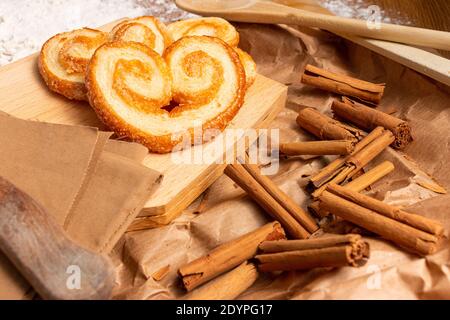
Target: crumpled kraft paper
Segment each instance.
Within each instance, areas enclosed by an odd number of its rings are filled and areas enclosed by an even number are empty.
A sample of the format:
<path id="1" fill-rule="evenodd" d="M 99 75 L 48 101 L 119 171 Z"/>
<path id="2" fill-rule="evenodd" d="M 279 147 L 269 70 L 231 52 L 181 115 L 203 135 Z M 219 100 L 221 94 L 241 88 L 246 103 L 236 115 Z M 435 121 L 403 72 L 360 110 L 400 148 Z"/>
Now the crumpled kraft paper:
<path id="1" fill-rule="evenodd" d="M 305 64 L 312 63 L 329 70 L 341 72 L 370 81 L 388 83 L 380 109 L 411 121 L 415 141 L 402 154 L 389 149 L 373 161 L 373 166 L 387 159 L 395 164 L 396 170 L 373 186 L 369 194 L 387 202 L 404 205 L 410 210 L 441 221 L 450 230 L 450 196 L 439 194 L 421 186 L 417 181 L 435 184 L 434 179 L 444 188 L 450 189 L 450 172 L 448 162 L 450 158 L 450 92 L 448 88 L 370 51 L 328 33 L 315 30 L 252 24 L 239 24 L 241 38 L 240 47 L 251 53 L 258 65 L 258 71 L 264 75 L 289 85 L 289 96 L 286 110 L 282 111 L 270 127 L 280 129 L 281 142 L 314 139 L 296 126 L 295 119 L 299 105 L 309 105 L 329 114 L 332 94 L 300 84 L 300 74 Z M 191 205 L 182 216 L 166 227 L 143 231 L 126 233 L 113 252 L 119 277 L 115 293 L 116 299 L 174 299 L 183 295 L 176 272 L 180 266 L 204 254 L 221 243 L 229 241 L 266 223 L 267 215 L 226 176 L 222 177 L 207 190 L 201 214 L 195 214 L 202 197 Z M 448 272 L 450 257 L 448 241 L 437 254 L 423 258 L 409 254 L 388 242 L 375 237 L 370 237 L 371 257 L 367 265 L 361 268 L 317 269 L 301 272 L 287 272 L 277 277 L 264 275 L 239 298 L 246 299 L 401 299 L 450 298 L 450 276 Z M 296 201 L 305 207 L 310 197 L 303 189 L 309 176 L 325 165 L 324 157 L 307 160 L 282 160 L 278 174 L 271 178 Z M 161 281 L 154 281 L 152 274 L 170 264 L 170 271 Z"/>
<path id="2" fill-rule="evenodd" d="M 148 151 L 141 145 L 119 141 L 109 140 L 111 133 L 99 131 L 95 128 L 52 124 L 18 119 L 0 112 L 0 175 L 13 183 L 43 205 L 67 231 L 69 236 L 79 244 L 99 253 L 109 253 L 143 206 L 148 197 L 157 187 L 160 174 L 140 164 Z M 0 299 L 21 299 L 30 288 L 28 284 L 15 269 L 4 255 L 0 252 Z"/>

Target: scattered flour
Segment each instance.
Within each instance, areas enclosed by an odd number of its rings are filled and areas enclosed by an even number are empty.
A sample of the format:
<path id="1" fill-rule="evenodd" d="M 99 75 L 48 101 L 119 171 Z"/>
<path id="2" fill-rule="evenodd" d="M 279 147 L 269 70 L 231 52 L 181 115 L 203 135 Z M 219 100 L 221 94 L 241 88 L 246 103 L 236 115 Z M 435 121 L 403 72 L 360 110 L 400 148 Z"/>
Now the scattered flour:
<path id="1" fill-rule="evenodd" d="M 350 18 L 367 19 L 373 12 L 369 9 L 370 5 L 370 1 L 364 0 L 318 0 L 319 4 L 335 14 L 339 16 Z M 408 25 L 412 23 L 405 17 L 402 17 L 401 12 L 396 13 L 397 18 L 391 18 L 387 15 L 385 11 L 380 9 L 380 21 L 386 23 L 390 23 Z"/>
<path id="2" fill-rule="evenodd" d="M 172 0 L 18 0 L 0 0 L 0 66 L 14 61 L 39 50 L 42 45 L 48 38 L 57 33 L 87 26 L 95 27 L 123 17 L 134 17 L 142 15 L 154 15 L 166 22 L 188 17 L 192 15 L 178 9 Z M 321 5 L 340 16 L 365 19 L 369 13 L 367 9 L 367 1 L 359 0 L 318 0 Z M 381 11 L 381 22 L 403 23 L 388 17 Z"/>
<path id="3" fill-rule="evenodd" d="M 87 26 L 94 28 L 123 17 L 134 17 L 142 15 L 153 15 L 161 17 L 163 21 L 176 20 L 189 15 L 178 9 L 172 1 L 168 0 L 19 0 L 0 0 L 0 66 L 14 61 L 39 50 L 42 45 L 48 38 L 57 33 Z"/>

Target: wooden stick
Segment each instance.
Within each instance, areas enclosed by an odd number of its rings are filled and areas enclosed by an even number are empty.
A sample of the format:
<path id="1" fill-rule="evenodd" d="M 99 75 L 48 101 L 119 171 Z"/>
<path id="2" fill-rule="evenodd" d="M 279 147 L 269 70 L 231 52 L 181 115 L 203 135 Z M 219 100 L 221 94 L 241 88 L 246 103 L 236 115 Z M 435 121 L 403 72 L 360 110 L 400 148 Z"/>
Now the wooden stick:
<path id="1" fill-rule="evenodd" d="M 251 164 L 249 159 L 246 155 L 245 162 L 241 158 L 240 160 L 243 166 L 252 177 L 266 190 L 269 195 L 285 209 L 296 221 L 300 223 L 302 227 L 310 233 L 315 232 L 319 228 L 315 220 L 306 212 L 298 205 L 271 180 L 271 179 L 266 176 L 261 174 L 259 169 L 257 165 Z"/>
<path id="2" fill-rule="evenodd" d="M 344 165 L 349 156 L 344 157 L 340 157 L 331 162 L 331 163 L 322 169 L 319 173 L 312 177 L 310 181 L 315 187 L 319 187 L 327 181 L 331 179 L 335 173 L 337 169 Z M 354 150 L 350 156 L 356 154 L 369 144 L 378 138 L 383 134 L 384 130 L 382 127 L 377 127 L 363 139 L 358 143 L 356 145 Z"/>
<path id="3" fill-rule="evenodd" d="M 283 154 L 288 156 L 309 155 L 348 155 L 354 150 L 355 144 L 353 141 L 345 140 L 332 140 L 328 141 L 318 141 L 300 142 L 296 142 L 280 144 L 279 151 Z"/>
<path id="4" fill-rule="evenodd" d="M 255 265 L 251 263 L 245 262 L 239 266 L 232 270 L 214 279 L 189 293 L 181 299 L 188 300 L 231 300 L 237 297 L 251 286 L 258 278 L 259 274 Z"/>
<path id="5" fill-rule="evenodd" d="M 395 140 L 392 146 L 398 149 L 402 149 L 412 141 L 411 128 L 407 122 L 385 113 L 347 98 L 343 97 L 342 102 L 335 100 L 331 107 L 335 115 L 339 118 L 349 122 L 365 130 L 371 130 L 378 126 L 381 126 L 391 131 L 395 135 Z"/>
<path id="6" fill-rule="evenodd" d="M 281 223 L 291 237 L 297 239 L 304 239 L 309 237 L 310 233 L 276 200 L 264 188 L 258 181 L 254 179 L 250 173 L 240 164 L 231 164 L 226 167 L 224 173 L 228 176 L 244 190 L 247 192 L 249 196 L 253 199 L 273 218 Z"/>
<path id="7" fill-rule="evenodd" d="M 258 270 L 265 272 L 287 270 L 298 270 L 309 269 L 319 267 L 335 267 L 348 266 L 359 267 L 365 264 L 369 258 L 370 252 L 369 246 L 367 242 L 363 241 L 359 235 L 347 235 L 345 236 L 336 236 L 320 238 L 316 239 L 269 242 L 263 242 L 260 247 L 265 253 L 256 256 L 255 258 L 258 262 Z"/>
<path id="8" fill-rule="evenodd" d="M 188 263 L 180 268 L 178 272 L 182 279 L 183 284 L 187 291 L 189 291 L 225 272 L 230 270 L 245 261 L 253 257 L 257 252 L 259 244 L 265 240 L 270 240 L 285 239 L 284 231 L 278 222 L 272 222 L 252 232 L 246 234 L 234 240 L 219 246 L 206 255 Z"/>
<path id="9" fill-rule="evenodd" d="M 348 140 L 355 141 L 357 140 L 354 134 L 347 129 L 347 127 L 342 124 L 338 121 L 331 118 L 310 107 L 307 107 L 299 111 L 298 116 L 296 120 L 298 125 L 303 129 L 312 134 L 318 138 L 322 140 Z"/>
<path id="10" fill-rule="evenodd" d="M 327 71 L 311 65 L 307 65 L 301 79 L 302 83 L 314 86 L 324 90 L 343 95 L 354 97 L 377 104 L 379 103 L 384 92 L 385 84 L 377 84 L 353 78 L 345 75 L 337 74 Z"/>
<path id="11" fill-rule="evenodd" d="M 392 162 L 388 161 L 385 161 L 380 164 L 345 185 L 344 187 L 351 190 L 358 192 L 362 191 L 394 170 L 394 166 Z"/>
<path id="12" fill-rule="evenodd" d="M 421 255 L 433 254 L 437 249 L 440 235 L 438 233 L 434 234 L 428 233 L 403 222 L 404 221 L 417 221 L 416 217 L 412 218 L 410 213 L 407 219 L 403 216 L 402 221 L 398 221 L 395 216 L 389 217 L 377 211 L 370 209 L 371 205 L 365 200 L 363 205 L 348 200 L 334 193 L 344 194 L 347 192 L 352 192 L 355 199 L 360 196 L 369 198 L 356 192 L 351 191 L 339 186 L 333 185 L 320 195 L 321 207 L 327 211 L 379 235 L 386 239 L 391 241 L 406 249 Z M 436 222 L 431 225 L 439 231 L 439 223 Z"/>

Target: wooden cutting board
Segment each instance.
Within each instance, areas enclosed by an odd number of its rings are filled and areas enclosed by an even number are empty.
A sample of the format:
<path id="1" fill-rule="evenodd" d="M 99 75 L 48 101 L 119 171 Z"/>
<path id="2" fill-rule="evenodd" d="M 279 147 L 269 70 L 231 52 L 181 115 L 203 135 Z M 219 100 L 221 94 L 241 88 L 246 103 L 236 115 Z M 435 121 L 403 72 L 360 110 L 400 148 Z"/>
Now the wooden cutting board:
<path id="1" fill-rule="evenodd" d="M 86 102 L 71 101 L 49 91 L 40 77 L 37 67 L 37 54 L 36 54 L 0 68 L 0 110 L 23 119 L 29 119 L 64 124 L 94 126 L 104 130 L 108 130 L 98 120 L 95 113 Z M 144 165 L 160 172 L 164 175 L 161 185 L 155 194 L 149 199 L 135 224 L 130 228 L 137 229 L 154 227 L 168 224 L 176 217 L 210 185 L 223 173 L 226 164 L 175 164 L 170 155 L 149 154 L 144 161 Z M 277 82 L 258 75 L 255 82 L 249 89 L 246 95 L 244 105 L 230 124 L 228 128 L 261 128 L 266 126 L 278 113 L 285 105 L 287 94 L 287 87 Z M 193 148 L 202 148 L 203 155 L 210 155 L 213 151 L 215 146 L 214 142 Z M 108 30 L 111 24 L 101 29 Z M 221 158 L 224 154 L 216 155 Z"/>

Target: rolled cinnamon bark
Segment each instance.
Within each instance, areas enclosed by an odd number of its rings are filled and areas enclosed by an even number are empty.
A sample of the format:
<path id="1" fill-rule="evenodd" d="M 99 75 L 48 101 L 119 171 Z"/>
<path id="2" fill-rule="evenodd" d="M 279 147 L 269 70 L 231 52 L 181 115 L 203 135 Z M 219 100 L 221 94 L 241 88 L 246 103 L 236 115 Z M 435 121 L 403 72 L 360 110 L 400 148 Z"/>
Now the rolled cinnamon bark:
<path id="1" fill-rule="evenodd" d="M 280 222 L 283 227 L 292 238 L 299 239 L 304 239 L 309 237 L 310 233 L 298 220 L 308 221 L 302 218 L 306 217 L 310 220 L 311 229 L 317 230 L 317 226 L 313 218 L 308 214 L 301 210 L 302 217 L 300 215 L 296 218 L 281 204 L 284 203 L 277 198 L 272 196 L 269 190 L 273 192 L 275 190 L 274 185 L 266 184 L 273 187 L 267 189 L 256 180 L 249 171 L 248 171 L 240 164 L 229 164 L 225 170 L 225 174 L 231 178 L 235 182 L 244 190 L 248 193 L 250 197 L 256 201 L 271 217 Z M 269 178 L 262 176 L 264 180 Z M 289 203 L 286 201 L 285 205 Z"/>
<path id="2" fill-rule="evenodd" d="M 358 192 L 362 191 L 394 170 L 394 166 L 390 161 L 385 161 L 378 165 L 362 175 L 348 183 L 343 186 L 346 188 Z M 329 215 L 329 212 L 324 210 L 320 206 L 320 200 L 314 200 L 308 207 L 309 211 L 318 217 L 323 218 Z"/>
<path id="3" fill-rule="evenodd" d="M 357 172 L 371 161 L 390 145 L 394 140 L 394 135 L 389 131 L 387 130 L 382 133 L 382 135 L 370 143 L 359 151 L 351 155 L 346 161 L 347 164 L 354 165 L 355 169 L 349 177 L 350 177 Z"/>
<path id="4" fill-rule="evenodd" d="M 388 161 L 383 162 L 345 185 L 343 186 L 346 188 L 358 192 L 362 191 L 394 170 L 394 166 L 392 162 Z"/>
<path id="5" fill-rule="evenodd" d="M 330 140 L 328 141 L 319 141 L 297 142 L 286 143 L 280 144 L 279 149 L 280 153 L 288 156 L 309 155 L 348 155 L 354 150 L 355 142 L 348 140 Z"/>
<path id="6" fill-rule="evenodd" d="M 407 122 L 395 117 L 347 98 L 344 97 L 342 102 L 335 100 L 331 107 L 335 115 L 339 118 L 349 122 L 365 130 L 371 130 L 378 126 L 381 126 L 391 131 L 395 135 L 395 140 L 392 145 L 394 147 L 398 149 L 402 149 L 408 145 L 413 139 L 411 133 L 411 128 Z"/>
<path id="7" fill-rule="evenodd" d="M 346 160 L 351 156 L 359 152 L 364 148 L 382 135 L 385 130 L 381 127 L 377 127 L 358 143 L 357 143 L 353 152 L 348 156 L 339 157 L 333 161 L 325 167 L 317 174 L 313 176 L 310 180 L 315 187 L 319 187 L 332 178 L 333 176 L 340 167 L 345 164 Z"/>
<path id="8" fill-rule="evenodd" d="M 268 240 L 272 240 L 285 239 L 284 231 L 278 222 L 272 222 L 252 232 L 246 234 L 234 240 L 219 246 L 206 255 L 188 263 L 180 268 L 178 272 L 182 279 L 183 284 L 187 291 L 189 291 L 225 272 L 230 270 L 245 261 L 253 257 L 257 252 L 259 244 L 263 241 Z"/>
<path id="9" fill-rule="evenodd" d="M 394 138 L 392 133 L 388 130 L 383 129 L 382 134 L 363 147 L 356 149 L 359 151 L 353 153 L 345 158 L 340 159 L 335 163 L 340 165 L 333 171 L 326 171 L 333 167 L 333 163 L 322 170 L 327 172 L 326 180 L 323 181 L 319 188 L 312 193 L 313 198 L 317 198 L 325 190 L 328 184 L 333 183 L 339 184 L 347 181 L 361 170 L 365 166 L 376 157 L 393 142 Z M 314 183 L 311 178 L 311 183 Z M 366 139 L 371 135 L 369 134 Z"/>
<path id="10" fill-rule="evenodd" d="M 421 255 L 426 255 L 434 253 L 437 249 L 443 230 L 442 225 L 438 222 L 391 207 L 379 201 L 340 186 L 334 185 L 329 185 L 326 191 L 320 196 L 321 208 L 333 214 L 379 235 L 386 239 L 391 241 L 408 250 Z"/>
<path id="11" fill-rule="evenodd" d="M 184 300 L 231 300 L 237 297 L 251 286 L 258 278 L 259 274 L 255 265 L 246 261 L 239 266 L 232 270 L 210 281 L 181 298 Z"/>
<path id="12" fill-rule="evenodd" d="M 329 117 L 310 107 L 307 107 L 299 111 L 298 115 L 296 120 L 298 125 L 303 129 L 322 140 L 345 140 L 356 141 L 357 139 L 354 134 L 350 131 L 346 129 L 346 127 L 339 122 Z"/>
<path id="13" fill-rule="evenodd" d="M 301 81 L 306 84 L 317 87 L 324 90 L 343 95 L 351 96 L 363 100 L 378 104 L 383 96 L 385 84 L 376 84 L 351 77 L 330 72 L 308 64 L 305 68 Z"/>
<path id="14" fill-rule="evenodd" d="M 345 199 L 390 218 L 408 225 L 415 228 L 439 237 L 443 234 L 444 230 L 443 226 L 438 222 L 416 214 L 406 212 L 398 207 L 387 204 L 383 202 L 360 193 L 348 188 L 333 184 L 328 187 L 328 191 Z"/>
<path id="15" fill-rule="evenodd" d="M 347 266 L 360 267 L 366 263 L 370 254 L 369 244 L 361 239 L 360 235 L 346 235 L 342 236 L 335 236 L 304 240 L 269 241 L 261 243 L 260 248 L 264 253 L 256 256 L 255 258 L 258 263 L 258 270 L 265 272 L 286 270 L 298 270 L 309 269 L 319 267 L 336 267 Z"/>

